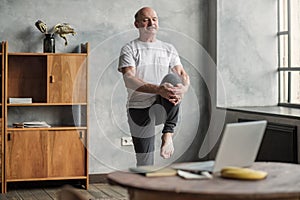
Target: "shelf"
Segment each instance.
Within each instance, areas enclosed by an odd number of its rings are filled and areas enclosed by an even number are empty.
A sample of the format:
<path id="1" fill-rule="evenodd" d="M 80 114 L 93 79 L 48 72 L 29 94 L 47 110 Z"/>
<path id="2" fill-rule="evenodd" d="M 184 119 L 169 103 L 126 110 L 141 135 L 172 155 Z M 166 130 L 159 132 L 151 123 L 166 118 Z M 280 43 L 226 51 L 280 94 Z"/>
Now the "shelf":
<path id="1" fill-rule="evenodd" d="M 27 103 L 29 104 L 25 103 L 23 104 L 7 104 L 8 107 L 23 107 L 30 106 L 28 107 L 33 106 L 69 106 L 82 105 L 84 106 L 88 104 L 86 103 Z"/>
<path id="2" fill-rule="evenodd" d="M 47 56 L 36 56 L 38 55 L 30 56 L 25 56 L 25 54 L 21 54 L 14 56 L 8 56 L 7 77 L 7 99 L 13 97 L 11 98 L 24 97 L 31 97 L 33 102 L 46 102 L 47 98 L 47 82 L 48 78 L 47 71 Z"/>
<path id="3" fill-rule="evenodd" d="M 0 170 L 1 193 L 7 192 L 7 182 L 34 181 L 65 180 L 80 180 L 88 189 L 88 133 L 88 65 L 89 47 L 88 43 L 80 45 L 75 53 L 45 53 L 23 52 L 8 52 L 8 43 L 4 42 L 1 49 L 0 58 L 2 65 L 2 89 L 0 92 L 2 95 L 2 103 L 0 102 L 2 109 L 1 117 L 3 126 L 0 141 L 1 152 L 0 159 Z M 33 124 L 23 122 L 44 122 L 48 123 L 43 126 L 39 123 Z M 12 125 L 21 125 L 18 128 Z"/>
<path id="4" fill-rule="evenodd" d="M 48 54 L 40 53 L 27 53 L 15 52 L 13 53 L 8 53 L 8 56 L 45 56 Z"/>
<path id="5" fill-rule="evenodd" d="M 37 128 L 19 128 L 9 127 L 8 126 L 7 131 L 20 131 L 37 130 L 45 130 L 49 131 L 54 130 L 52 131 L 57 130 L 87 130 L 87 127 L 85 126 L 80 127 L 72 126 L 55 126 L 51 127 Z"/>
<path id="6" fill-rule="evenodd" d="M 87 55 L 87 53 L 31 53 L 25 52 L 27 53 L 21 52 L 12 52 L 7 54 L 9 55 L 7 56 L 40 56 L 55 55 L 59 56 L 62 55 Z"/>
<path id="7" fill-rule="evenodd" d="M 7 182 L 15 182 L 30 181 L 41 181 L 62 180 L 78 180 L 82 179 L 83 180 L 87 179 L 87 176 L 76 176 L 72 177 L 54 177 L 40 178 L 36 178 L 20 179 L 7 179 Z"/>

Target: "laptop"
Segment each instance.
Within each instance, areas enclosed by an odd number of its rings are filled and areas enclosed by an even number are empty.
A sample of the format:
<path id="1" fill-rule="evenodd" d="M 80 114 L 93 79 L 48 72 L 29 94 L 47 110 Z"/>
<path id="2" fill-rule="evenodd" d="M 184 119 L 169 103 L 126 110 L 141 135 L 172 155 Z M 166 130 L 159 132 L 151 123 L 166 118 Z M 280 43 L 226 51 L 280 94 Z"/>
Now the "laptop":
<path id="1" fill-rule="evenodd" d="M 222 168 L 228 166 L 245 167 L 249 167 L 253 164 L 255 160 L 267 125 L 267 121 L 262 120 L 260 121 L 255 121 L 234 123 L 230 123 L 226 124 L 220 144 L 219 148 L 216 155 L 215 160 L 196 162 L 180 163 L 172 165 L 173 168 L 187 171 L 198 172 L 209 171 L 207 172 L 215 173 L 220 172 Z"/>

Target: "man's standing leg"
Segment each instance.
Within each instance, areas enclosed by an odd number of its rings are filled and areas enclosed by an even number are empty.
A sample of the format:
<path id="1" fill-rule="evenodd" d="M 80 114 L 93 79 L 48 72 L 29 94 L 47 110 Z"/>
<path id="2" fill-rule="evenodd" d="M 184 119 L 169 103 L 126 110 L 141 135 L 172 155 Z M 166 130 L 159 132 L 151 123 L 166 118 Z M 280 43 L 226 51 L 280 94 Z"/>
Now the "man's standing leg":
<path id="1" fill-rule="evenodd" d="M 129 108 L 128 111 L 128 120 L 131 133 L 133 141 L 135 152 L 136 154 L 137 166 L 148 165 L 152 165 L 154 164 L 154 160 L 155 138 L 155 122 L 152 117 L 149 116 L 149 108 L 141 109 Z"/>

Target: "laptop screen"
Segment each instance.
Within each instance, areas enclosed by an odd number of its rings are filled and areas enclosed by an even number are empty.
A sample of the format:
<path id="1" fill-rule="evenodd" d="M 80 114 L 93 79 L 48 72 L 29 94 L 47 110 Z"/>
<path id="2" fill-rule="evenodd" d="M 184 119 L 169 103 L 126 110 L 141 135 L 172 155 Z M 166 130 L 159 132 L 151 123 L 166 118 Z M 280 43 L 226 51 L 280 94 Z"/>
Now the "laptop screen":
<path id="1" fill-rule="evenodd" d="M 248 167 L 252 165 L 255 160 L 267 125 L 267 121 L 263 120 L 261 121 L 242 122 L 236 123 L 232 123 L 226 124 L 221 142 L 215 159 L 215 163 L 213 171 L 216 172 L 220 171 L 223 167 L 228 166 L 244 167 Z"/>

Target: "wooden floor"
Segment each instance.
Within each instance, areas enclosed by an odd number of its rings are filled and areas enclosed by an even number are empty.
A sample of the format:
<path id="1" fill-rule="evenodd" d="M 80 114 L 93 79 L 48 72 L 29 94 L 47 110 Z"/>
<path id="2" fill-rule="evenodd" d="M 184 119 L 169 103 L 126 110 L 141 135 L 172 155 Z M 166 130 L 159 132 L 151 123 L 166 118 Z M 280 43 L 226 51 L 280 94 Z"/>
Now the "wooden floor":
<path id="1" fill-rule="evenodd" d="M 22 188 L 14 188 L 8 189 L 8 193 L 0 195 L 0 200 L 54 200 L 58 200 L 58 193 L 62 190 L 63 186 L 48 186 L 46 187 L 36 187 L 32 188 L 28 187 Z M 88 191 L 79 187 L 69 186 L 77 192 L 87 200 L 129 200 L 127 190 L 123 188 L 116 186 L 112 186 L 106 183 L 96 183 L 94 184 L 90 184 Z"/>

